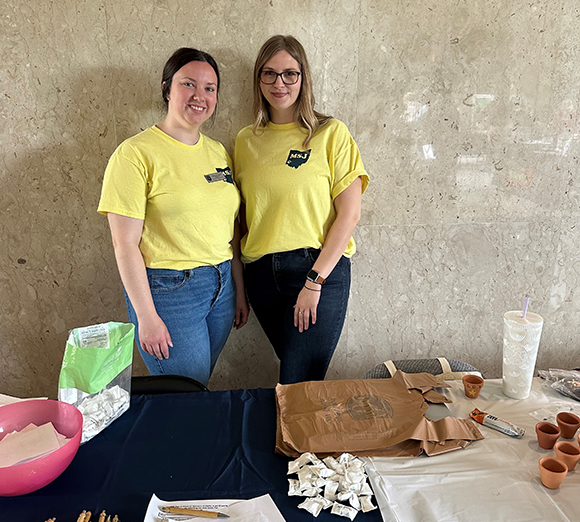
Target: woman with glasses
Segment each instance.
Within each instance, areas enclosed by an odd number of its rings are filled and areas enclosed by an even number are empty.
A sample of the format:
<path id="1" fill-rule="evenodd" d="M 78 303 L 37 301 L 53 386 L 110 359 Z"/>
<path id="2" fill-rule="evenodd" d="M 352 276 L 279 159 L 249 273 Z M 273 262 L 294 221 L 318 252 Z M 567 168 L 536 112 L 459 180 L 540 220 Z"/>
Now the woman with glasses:
<path id="1" fill-rule="evenodd" d="M 350 284 L 350 257 L 356 252 L 352 233 L 360 218 L 361 196 L 368 184 L 368 176 L 364 169 L 357 146 L 344 123 L 315 111 L 310 71 L 304 48 L 294 37 L 277 35 L 270 38 L 261 48 L 254 67 L 254 124 L 239 131 L 236 141 L 234 162 L 236 182 L 242 193 L 243 210 L 241 214 L 244 233 L 241 243 L 248 297 L 259 321 L 280 360 L 280 383 L 285 384 L 324 378 L 341 333 L 346 313 Z"/>
<path id="2" fill-rule="evenodd" d="M 218 65 L 209 54 L 190 48 L 179 48 L 168 60 L 163 70 L 161 90 L 168 113 L 163 121 L 124 141 L 110 158 L 104 178 L 99 211 L 108 216 L 118 268 L 124 286 L 129 320 L 136 326 L 136 342 L 151 374 L 175 374 L 191 377 L 206 385 L 233 325 L 239 328 L 247 322 L 248 310 L 243 283 L 243 270 L 239 253 L 239 235 L 235 226 L 240 202 L 239 193 L 233 181 L 230 159 L 223 145 L 200 133 L 200 126 L 214 114 L 218 102 L 219 78 Z"/>

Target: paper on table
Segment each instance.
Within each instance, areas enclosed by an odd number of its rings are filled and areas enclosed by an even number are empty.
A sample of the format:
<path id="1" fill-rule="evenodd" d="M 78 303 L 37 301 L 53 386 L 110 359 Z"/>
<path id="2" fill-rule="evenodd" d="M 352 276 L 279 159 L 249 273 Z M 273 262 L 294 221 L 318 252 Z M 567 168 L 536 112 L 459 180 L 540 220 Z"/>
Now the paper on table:
<path id="1" fill-rule="evenodd" d="M 176 515 L 161 513 L 158 507 L 165 506 L 169 506 L 198 509 L 210 511 L 218 511 L 229 515 L 228 522 L 285 522 L 284 518 L 281 514 L 273 500 L 268 494 L 248 500 L 207 500 L 175 501 L 164 501 L 160 499 L 153 494 L 148 507 L 145 517 L 144 522 L 157 522 L 165 520 L 201 520 L 201 517 L 190 517 L 183 515 Z"/>
<path id="2" fill-rule="evenodd" d="M 61 446 L 57 433 L 51 422 L 44 425 L 30 429 L 30 425 L 19 432 L 16 432 L 4 437 L 0 442 L 0 467 L 4 467 L 11 466 L 24 461 L 39 457 L 56 449 Z"/>
<path id="3" fill-rule="evenodd" d="M 32 423 L 31 423 L 26 426 L 26 427 L 19 431 L 17 431 L 11 432 L 6 434 L 2 441 L 3 442 L 16 435 L 17 437 L 18 433 L 25 433 L 34 429 L 38 427 L 38 426 Z"/>
<path id="4" fill-rule="evenodd" d="M 457 454 L 451 453 L 432 459 L 394 458 L 375 458 L 363 459 L 384 521 L 403 520 L 407 522 L 439 522 L 445 520 L 461 522 L 487 522 L 491 520 L 508 520 L 512 522 L 526 522 L 535 521 L 568 522 L 580 520 L 580 511 L 578 507 L 578 494 L 580 479 L 578 472 L 569 473 L 557 491 L 548 490 L 539 482 L 538 459 L 549 453 L 538 446 L 534 429 L 536 421 L 529 412 L 552 407 L 552 401 L 577 405 L 572 399 L 558 397 L 555 391 L 541 388 L 539 380 L 534 379 L 530 397 L 525 400 L 508 399 L 502 392 L 502 379 L 485 380 L 485 385 L 478 399 L 466 399 L 461 381 L 453 381 L 450 395 L 453 401 L 449 406 L 451 413 L 458 417 L 466 417 L 475 406 L 526 429 L 523 439 L 515 439 L 485 427 L 485 438 Z"/>
<path id="5" fill-rule="evenodd" d="M 278 509 L 271 497 L 267 494 L 253 499 L 237 502 L 230 505 L 224 512 L 230 516 L 229 521 L 234 522 L 285 522 L 284 518 Z"/>
<path id="6" fill-rule="evenodd" d="M 447 399 L 432 388 L 451 386 L 437 380 L 434 376 L 426 373 L 408 375 L 398 370 L 391 379 L 382 379 L 327 381 L 312 381 L 287 385 L 278 385 L 275 390 L 277 414 L 276 451 L 292 457 L 309 452 L 322 456 L 332 455 L 337 456 L 345 452 L 360 456 L 416 456 L 422 453 L 432 455 L 461 448 L 483 437 L 470 420 L 460 419 L 445 419 L 435 422 L 430 421 L 425 415 L 429 402 L 444 403 Z"/>
<path id="7" fill-rule="evenodd" d="M 27 400 L 46 400 L 47 398 L 48 397 L 28 398 L 19 398 L 3 394 L 0 394 L 0 406 L 1 406 Z"/>
<path id="8" fill-rule="evenodd" d="M 0 443 L 0 448 L 4 447 L 1 442 L 8 440 L 9 438 L 19 434 L 25 433 L 37 428 L 39 427 L 31 422 L 30 424 L 18 432 L 19 431 L 10 432 L 12 433 L 7 433 Z M 56 435 L 58 440 L 61 447 L 69 441 L 70 439 L 55 430 Z M 32 458 L 36 458 L 40 455 L 38 455 Z M 29 460 L 31 459 L 26 459 Z"/>

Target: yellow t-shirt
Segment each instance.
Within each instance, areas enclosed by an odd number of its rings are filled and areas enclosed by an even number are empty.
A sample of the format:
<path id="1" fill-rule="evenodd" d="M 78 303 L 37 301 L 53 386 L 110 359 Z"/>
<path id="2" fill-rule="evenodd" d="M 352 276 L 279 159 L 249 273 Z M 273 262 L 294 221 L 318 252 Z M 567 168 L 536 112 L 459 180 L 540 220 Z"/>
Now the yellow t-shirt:
<path id="1" fill-rule="evenodd" d="M 305 150 L 302 145 L 306 135 L 295 123 L 281 124 L 270 123 L 254 135 L 251 125 L 241 130 L 236 139 L 234 160 L 236 181 L 246 207 L 246 220 L 248 231 L 241 241 L 243 262 L 252 262 L 269 253 L 288 251 L 300 248 L 321 248 L 336 217 L 333 200 L 359 176 L 362 180 L 362 193 L 366 190 L 369 179 L 362 162 L 358 148 L 344 123 L 335 119 L 331 119 L 318 129 Z M 357 248 L 352 237 L 343 255 L 351 257 Z"/>
<path id="2" fill-rule="evenodd" d="M 192 146 L 181 143 L 154 126 L 125 141 L 119 146 L 110 159 L 105 173 L 98 211 L 104 215 L 109 212 L 144 220 L 140 249 L 147 267 L 183 270 L 205 265 L 215 265 L 232 258 L 233 254 L 230 242 L 233 237 L 234 222 L 239 209 L 240 197 L 232 176 L 230 159 L 222 144 L 201 134 L 198 143 Z"/>

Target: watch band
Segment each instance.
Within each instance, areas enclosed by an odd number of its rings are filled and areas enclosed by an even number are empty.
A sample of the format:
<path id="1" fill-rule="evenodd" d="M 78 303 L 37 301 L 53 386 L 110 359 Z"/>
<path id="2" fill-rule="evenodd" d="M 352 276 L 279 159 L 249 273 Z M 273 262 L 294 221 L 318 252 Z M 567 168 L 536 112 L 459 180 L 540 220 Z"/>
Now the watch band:
<path id="1" fill-rule="evenodd" d="M 326 279 L 322 277 L 319 273 L 312 269 L 308 272 L 307 276 L 307 280 L 308 280 L 314 283 L 319 284 L 321 285 L 325 283 Z"/>

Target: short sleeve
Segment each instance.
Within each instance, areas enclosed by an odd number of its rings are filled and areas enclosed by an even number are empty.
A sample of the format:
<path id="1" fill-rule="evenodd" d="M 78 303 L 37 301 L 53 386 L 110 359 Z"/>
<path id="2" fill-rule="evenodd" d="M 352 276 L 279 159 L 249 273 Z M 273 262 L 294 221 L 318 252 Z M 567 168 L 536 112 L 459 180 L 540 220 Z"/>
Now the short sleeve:
<path id="1" fill-rule="evenodd" d="M 369 182 L 369 177 L 364 167 L 358 147 L 347 128 L 342 122 L 339 122 L 335 134 L 332 147 L 331 160 L 331 170 L 333 178 L 332 191 L 332 199 L 334 199 L 352 183 L 356 178 L 361 177 L 362 184 L 361 194 L 365 192 Z"/>
<path id="2" fill-rule="evenodd" d="M 122 144 L 111 157 L 105 172 L 98 212 L 105 215 L 109 212 L 138 219 L 144 219 L 146 211 L 148 188 L 146 168 L 130 150 Z"/>

